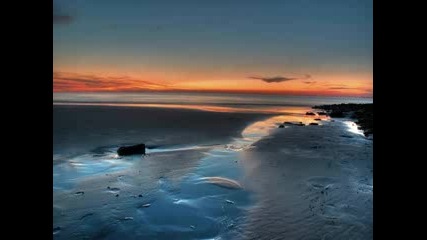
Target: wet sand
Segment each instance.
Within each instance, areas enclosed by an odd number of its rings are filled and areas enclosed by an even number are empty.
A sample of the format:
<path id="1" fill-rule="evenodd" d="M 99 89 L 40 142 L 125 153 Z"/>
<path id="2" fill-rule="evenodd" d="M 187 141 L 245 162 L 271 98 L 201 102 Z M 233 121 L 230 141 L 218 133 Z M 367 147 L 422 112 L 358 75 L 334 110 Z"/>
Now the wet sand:
<path id="1" fill-rule="evenodd" d="M 74 124 L 74 131 L 63 129 L 70 125 L 64 123 L 56 124 L 56 129 L 65 131 L 55 137 L 61 140 L 56 146 L 58 150 L 78 149 L 80 153 L 68 157 L 54 165 L 53 218 L 55 239 L 257 239 L 372 239 L 372 140 L 366 138 L 349 119 L 337 119 L 333 122 L 323 116 L 321 121 L 315 121 L 316 116 L 304 116 L 305 111 L 293 115 L 271 116 L 260 114 L 217 113 L 186 110 L 142 109 L 102 109 L 61 107 L 56 109 L 56 121 L 60 120 Z M 147 156 L 134 156 L 119 158 L 115 155 L 117 140 L 132 142 L 149 136 L 156 140 L 147 143 L 160 146 L 148 150 Z M 278 128 L 285 120 L 306 123 L 317 122 L 319 126 L 302 126 L 288 125 Z M 123 126 L 124 136 L 118 131 L 110 131 L 115 126 Z M 100 137 L 86 139 L 94 132 L 103 133 Z M 131 119 L 129 124 L 121 124 L 126 119 Z M 171 128 L 163 129 L 168 123 Z M 108 115 L 110 120 L 102 120 Z"/>
<path id="2" fill-rule="evenodd" d="M 361 131 L 355 132 L 353 123 L 345 119 L 337 119 L 333 122 L 327 121 L 321 121 L 322 126 L 307 126 L 303 127 L 295 126 L 275 130 L 270 136 L 255 143 L 253 147 L 241 155 L 242 166 L 245 170 L 245 185 L 247 189 L 254 192 L 257 200 L 256 206 L 248 211 L 245 224 L 241 229 L 241 238 L 246 239 L 372 239 L 373 235 L 372 223 L 373 211 L 373 161 L 372 140 L 365 138 Z"/>
<path id="3" fill-rule="evenodd" d="M 169 109 L 142 108 L 69 106 L 54 106 L 54 146 L 53 233 L 55 239 L 136 239 L 169 239 L 210 238 L 223 234 L 249 204 L 249 197 L 247 192 L 238 189 L 239 185 L 234 179 L 240 174 L 233 159 L 239 147 L 227 149 L 227 144 L 242 137 L 242 131 L 251 122 L 270 117 L 266 114 L 224 113 Z M 118 157 L 115 152 L 120 144 L 145 142 L 149 148 L 145 156 Z"/>
<path id="4" fill-rule="evenodd" d="M 233 137 L 240 137 L 241 132 L 249 122 L 265 118 L 272 114 L 250 113 L 209 112 L 196 110 L 141 107 L 82 106 L 69 106 L 53 105 L 53 152 L 55 160 L 61 159 L 63 155 L 67 156 L 75 154 L 81 154 L 90 151 L 94 152 L 103 151 L 101 147 L 115 146 L 125 144 L 131 144 L 144 143 L 149 146 L 189 145 L 194 144 L 216 144 L 224 142 Z"/>

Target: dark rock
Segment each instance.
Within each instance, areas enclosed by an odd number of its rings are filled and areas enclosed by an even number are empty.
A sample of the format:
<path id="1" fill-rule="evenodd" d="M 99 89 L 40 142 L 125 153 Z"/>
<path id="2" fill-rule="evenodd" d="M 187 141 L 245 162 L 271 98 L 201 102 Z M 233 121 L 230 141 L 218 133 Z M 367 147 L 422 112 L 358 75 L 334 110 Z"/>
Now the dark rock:
<path id="1" fill-rule="evenodd" d="M 320 121 L 323 119 L 317 118 L 313 120 Z"/>
<path id="2" fill-rule="evenodd" d="M 143 195 L 141 194 L 139 194 L 138 197 L 143 197 Z"/>
<path id="3" fill-rule="evenodd" d="M 343 117 L 344 115 L 348 115 L 352 118 L 357 119 L 357 123 L 364 132 L 365 136 L 369 136 L 369 135 L 373 134 L 373 104 L 371 103 L 369 104 L 340 104 L 326 105 L 314 106 L 313 109 L 321 109 L 325 110 L 330 113 L 330 117 Z"/>
<path id="4" fill-rule="evenodd" d="M 330 113 L 330 117 L 340 118 L 344 117 L 344 113 L 343 112 L 338 110 L 335 110 Z"/>
<path id="5" fill-rule="evenodd" d="M 302 126 L 306 126 L 301 122 L 297 123 L 291 122 L 284 122 L 285 125 L 291 125 Z"/>
<path id="6" fill-rule="evenodd" d="M 317 115 L 315 113 L 311 112 L 306 112 L 306 115 Z"/>
<path id="7" fill-rule="evenodd" d="M 311 123 L 308 125 L 320 125 L 317 123 Z"/>
<path id="8" fill-rule="evenodd" d="M 279 128 L 284 128 L 284 125 L 280 124 L 282 125 L 279 125 Z"/>
<path id="9" fill-rule="evenodd" d="M 138 154 L 145 154 L 145 144 L 139 144 L 137 145 L 130 146 L 126 146 L 120 147 L 117 151 L 118 155 L 121 156 L 131 155 Z"/>
<path id="10" fill-rule="evenodd" d="M 372 134 L 373 134 L 373 129 L 366 129 L 364 132 L 365 137 L 367 137 Z"/>
<path id="11" fill-rule="evenodd" d="M 60 232 L 61 228 L 60 226 L 56 226 L 58 227 L 54 227 L 53 230 L 53 234 L 56 234 Z"/>
<path id="12" fill-rule="evenodd" d="M 325 112 L 317 112 L 318 115 L 322 115 L 326 116 L 328 114 Z"/>
<path id="13" fill-rule="evenodd" d="M 83 191 L 79 191 L 74 194 L 76 195 L 83 195 L 85 193 Z"/>

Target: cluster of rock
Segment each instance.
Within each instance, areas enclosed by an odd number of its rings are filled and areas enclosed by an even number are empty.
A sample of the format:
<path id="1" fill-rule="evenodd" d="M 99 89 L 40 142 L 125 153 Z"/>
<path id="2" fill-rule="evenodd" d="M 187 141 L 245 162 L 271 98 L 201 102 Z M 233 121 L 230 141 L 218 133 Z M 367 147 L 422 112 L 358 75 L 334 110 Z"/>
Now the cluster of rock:
<path id="1" fill-rule="evenodd" d="M 305 126 L 305 124 L 301 122 L 296 123 L 292 122 L 284 122 L 284 123 L 279 125 L 279 128 L 284 128 L 284 125 L 288 125 L 301 126 Z"/>
<path id="2" fill-rule="evenodd" d="M 325 112 L 315 112 L 317 113 L 311 112 L 306 112 L 305 116 L 306 115 L 311 116 L 317 116 L 315 115 L 323 116 L 321 115 L 326 116 L 329 115 Z"/>
<path id="3" fill-rule="evenodd" d="M 301 122 L 296 123 L 290 122 L 284 122 L 285 125 L 290 125 L 301 126 L 305 126 L 305 124 Z"/>
<path id="4" fill-rule="evenodd" d="M 348 117 L 356 119 L 356 124 L 358 124 L 360 129 L 364 130 L 365 137 L 373 133 L 373 104 L 372 103 L 368 104 L 340 104 L 326 105 L 314 106 L 313 109 L 321 109 L 327 111 L 330 117 L 336 117 L 334 118 L 344 117 Z"/>

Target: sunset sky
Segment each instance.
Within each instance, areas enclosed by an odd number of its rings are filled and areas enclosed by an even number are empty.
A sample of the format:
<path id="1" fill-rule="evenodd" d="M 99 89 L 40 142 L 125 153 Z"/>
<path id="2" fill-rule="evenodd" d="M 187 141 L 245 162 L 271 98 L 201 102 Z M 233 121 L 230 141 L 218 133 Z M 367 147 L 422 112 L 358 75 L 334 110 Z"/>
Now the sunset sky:
<path id="1" fill-rule="evenodd" d="M 53 23 L 53 88 L 55 92 L 138 91 L 199 91 L 267 93 L 307 95 L 372 96 L 373 75 L 372 70 L 372 0 L 299 0 L 263 1 L 217 0 L 213 1 L 165 0 L 90 0 L 54 0 Z"/>

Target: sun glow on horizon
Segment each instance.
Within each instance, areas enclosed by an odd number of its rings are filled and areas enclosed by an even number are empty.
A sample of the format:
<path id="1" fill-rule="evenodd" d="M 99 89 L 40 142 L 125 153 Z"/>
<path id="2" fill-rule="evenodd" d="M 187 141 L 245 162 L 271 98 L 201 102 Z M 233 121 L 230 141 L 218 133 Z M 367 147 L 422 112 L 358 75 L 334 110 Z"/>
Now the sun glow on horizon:
<path id="1" fill-rule="evenodd" d="M 173 78 L 166 78 L 157 74 L 136 74 L 132 75 L 120 74 L 109 74 L 106 72 L 97 71 L 80 73 L 63 72 L 59 71 L 53 73 L 53 92 L 121 92 L 166 91 L 214 92 L 235 93 L 289 94 L 292 95 L 314 95 L 337 96 L 353 96 L 372 97 L 372 80 L 371 76 L 367 76 L 323 75 L 316 75 L 309 79 L 293 80 L 282 82 L 268 83 L 261 80 L 238 76 L 236 74 L 229 78 L 203 78 L 191 79 L 177 75 Z"/>

